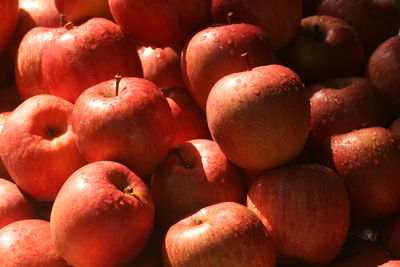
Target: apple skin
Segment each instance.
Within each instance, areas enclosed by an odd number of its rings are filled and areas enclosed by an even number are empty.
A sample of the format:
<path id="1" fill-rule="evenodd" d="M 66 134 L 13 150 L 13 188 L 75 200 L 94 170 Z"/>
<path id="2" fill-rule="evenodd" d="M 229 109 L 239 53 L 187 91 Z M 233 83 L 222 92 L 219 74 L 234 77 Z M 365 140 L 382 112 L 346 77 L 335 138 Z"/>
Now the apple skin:
<path id="1" fill-rule="evenodd" d="M 287 263 L 293 260 L 302 260 L 318 266 L 326 264 L 335 258 L 345 241 L 348 232 L 350 211 L 349 204 L 345 188 L 339 178 L 332 170 L 317 164 L 306 164 L 304 165 L 291 165 L 266 171 L 255 180 L 250 187 L 247 196 L 247 207 L 256 213 L 267 229 L 277 249 L 278 262 Z"/>
<path id="2" fill-rule="evenodd" d="M 151 82 L 141 78 L 127 77 L 120 80 L 118 96 L 116 93 L 116 79 L 111 80 L 100 83 L 84 91 L 76 101 L 71 119 L 72 127 L 76 140 L 77 147 L 87 161 L 92 162 L 102 160 L 112 160 L 124 164 L 137 174 L 143 178 L 149 175 L 161 164 L 168 152 L 174 135 L 173 128 L 173 120 L 168 102 L 158 87 Z"/>
<path id="3" fill-rule="evenodd" d="M 400 188 L 400 168 L 399 164 L 400 158 L 400 137 L 396 136 L 391 130 L 380 127 L 369 127 L 342 134 L 333 135 L 324 149 L 321 149 L 318 158 L 325 162 L 330 166 L 334 168 L 345 184 L 348 193 L 351 209 L 353 222 L 362 222 L 375 219 L 382 218 L 394 213 L 400 209 L 400 197 L 397 188 Z"/>
<path id="4" fill-rule="evenodd" d="M 13 182 L 0 178 L 0 193 L 1 197 L 0 202 L 0 229 L 13 222 L 26 219 L 34 218 L 34 210 L 31 202 L 20 190 Z"/>
<path id="5" fill-rule="evenodd" d="M 165 47 L 177 44 L 183 42 L 193 33 L 197 31 L 201 27 L 210 21 L 210 4 L 211 0 L 171 0 L 148 1 L 134 0 L 109 0 L 110 9 L 114 19 L 121 27 L 123 31 L 139 42 L 148 45 L 153 45 L 159 47 Z"/>
<path id="6" fill-rule="evenodd" d="M 160 89 L 166 98 L 171 109 L 172 116 L 173 118 L 174 138 L 171 144 L 171 147 L 193 139 L 211 139 L 205 115 L 203 111 L 196 104 L 186 89 L 175 87 L 165 87 Z"/>
<path id="7" fill-rule="evenodd" d="M 276 255 L 275 250 L 268 233 L 257 216 L 243 205 L 232 202 L 224 202 L 208 206 L 183 219 L 170 227 L 165 237 L 162 250 L 163 258 L 163 264 L 165 267 L 176 266 L 191 266 L 195 267 L 218 266 L 230 266 L 234 267 L 245 266 L 251 267 L 254 266 L 275 266 Z"/>
<path id="8" fill-rule="evenodd" d="M 138 54 L 142 65 L 143 71 L 143 78 L 153 82 L 160 88 L 165 87 L 172 87 L 170 86 L 180 87 L 184 88 L 185 86 L 181 74 L 180 63 L 181 47 L 178 45 L 175 46 L 162 48 L 158 47 L 146 46 L 142 46 L 138 47 Z"/>
<path id="9" fill-rule="evenodd" d="M 256 170 L 262 170 L 277 167 L 291 161 L 300 153 L 304 146 L 307 138 L 310 120 L 310 104 L 303 84 L 298 76 L 292 70 L 280 65 L 257 66 L 251 70 L 227 75 L 216 83 L 210 92 L 207 102 L 207 110 L 206 115 L 210 131 L 212 136 L 228 159 L 241 168 Z"/>
<path id="10" fill-rule="evenodd" d="M 122 164 L 110 161 L 98 161 L 84 166 L 71 175 L 61 189 L 54 203 L 50 220 L 51 237 L 58 251 L 66 260 L 70 264 L 74 266 L 99 267 L 123 266 L 131 261 L 138 255 L 145 245 L 152 230 L 154 218 L 154 210 L 152 196 L 146 184 L 134 173 Z"/>
<path id="11" fill-rule="evenodd" d="M 182 76 L 188 90 L 198 105 L 205 111 L 207 98 L 210 91 L 214 84 L 220 79 L 229 74 L 247 70 L 257 66 L 266 65 L 276 63 L 275 53 L 267 36 L 260 27 L 253 25 L 241 23 L 243 24 L 235 24 L 209 27 L 197 33 L 187 42 L 182 51 L 181 60 L 181 66 Z M 248 53 L 246 57 L 242 56 L 244 53 Z"/>
<path id="12" fill-rule="evenodd" d="M 0 53 L 4 50 L 13 34 L 18 22 L 19 16 L 19 11 L 18 0 L 0 0 L 0 10 L 1 10 L 4 17 L 2 17 L 0 24 Z"/>
<path id="13" fill-rule="evenodd" d="M 368 58 L 378 45 L 379 45 L 387 39 L 398 34 L 400 27 L 400 12 L 394 0 L 354 0 L 350 1 L 346 0 L 322 0 L 317 10 L 317 14 L 322 15 L 327 15 L 340 18 L 353 27 L 360 37 L 367 56 Z"/>
<path id="14" fill-rule="evenodd" d="M 0 135 L 0 154 L 4 164 L 10 175 L 15 183 L 28 194 L 40 200 L 50 201 L 54 200 L 60 188 L 67 178 L 76 170 L 85 164 L 84 160 L 76 147 L 74 137 L 69 120 L 72 113 L 73 105 L 63 99 L 49 95 L 39 95 L 27 99 L 14 110 L 8 119 Z"/>
<path id="15" fill-rule="evenodd" d="M 382 223 L 379 230 L 379 241 L 383 246 L 390 254 L 392 259 L 400 259 L 400 245 L 399 247 L 400 241 L 400 213 L 397 213 L 392 216 L 389 216 L 383 219 Z"/>
<path id="16" fill-rule="evenodd" d="M 229 201 L 244 204 L 246 191 L 245 183 L 242 179 L 240 170 L 228 160 L 214 141 L 203 139 L 196 139 L 179 144 L 171 149 L 161 166 L 156 170 L 152 176 L 150 188 L 153 194 L 156 210 L 156 215 L 160 222 L 164 225 L 170 226 L 180 220 L 183 216 L 196 211 L 204 207 L 221 202 Z"/>
<path id="17" fill-rule="evenodd" d="M 98 17 L 102 17 L 112 19 L 112 16 L 109 7 L 108 0 L 87 0 L 83 1 L 79 0 L 53 0 L 54 4 L 56 8 L 60 14 L 64 14 L 66 21 L 70 21 L 78 24 L 82 22 L 91 18 Z"/>
<path id="18" fill-rule="evenodd" d="M 247 23 L 260 26 L 265 32 L 272 42 L 274 49 L 279 49 L 285 47 L 293 38 L 300 24 L 302 13 L 302 1 L 298 0 L 253 0 L 249 2 L 248 0 L 212 0 L 212 5 L 211 10 L 213 22 L 222 23 L 227 23 L 227 17 L 228 13 L 233 12 L 232 21 L 234 23 Z"/>
<path id="19" fill-rule="evenodd" d="M 364 69 L 365 61 L 364 49 L 356 31 L 341 19 L 329 16 L 311 16 L 302 19 L 300 28 L 292 42 L 279 53 L 280 58 L 284 64 L 297 73 L 307 85 L 325 81 L 334 78 L 350 76 L 359 76 Z"/>
<path id="20" fill-rule="evenodd" d="M 400 113 L 400 92 L 399 88 L 400 80 L 400 36 L 395 36 L 382 43 L 372 54 L 367 65 L 367 75 L 383 96 L 390 107 L 394 115 L 399 117 Z"/>
<path id="21" fill-rule="evenodd" d="M 120 27 L 110 20 L 103 18 L 93 18 L 79 26 L 70 28 L 70 25 L 65 25 L 69 30 L 55 39 L 44 48 L 42 54 L 42 69 L 44 85 L 48 88 L 51 93 L 67 100 L 73 103 L 82 91 L 96 84 L 113 78 L 117 73 L 125 77 L 142 77 L 142 70 L 137 52 L 131 48 L 131 44 L 121 30 Z"/>
<path id="22" fill-rule="evenodd" d="M 41 267 L 45 266 L 58 267 L 67 267 L 69 266 L 56 250 L 50 236 L 50 223 L 46 221 L 35 219 L 29 219 L 18 221 L 8 225 L 0 230 L 0 266 L 9 267 Z"/>
<path id="23" fill-rule="evenodd" d="M 26 33 L 19 46 L 17 56 L 15 62 L 15 70 L 14 70 L 17 89 L 20 95 L 24 100 L 35 95 L 44 94 L 50 94 L 50 90 L 44 85 L 41 62 L 42 64 L 42 54 L 46 46 L 53 40 L 64 34 L 67 30 L 62 27 L 56 28 L 36 27 Z"/>

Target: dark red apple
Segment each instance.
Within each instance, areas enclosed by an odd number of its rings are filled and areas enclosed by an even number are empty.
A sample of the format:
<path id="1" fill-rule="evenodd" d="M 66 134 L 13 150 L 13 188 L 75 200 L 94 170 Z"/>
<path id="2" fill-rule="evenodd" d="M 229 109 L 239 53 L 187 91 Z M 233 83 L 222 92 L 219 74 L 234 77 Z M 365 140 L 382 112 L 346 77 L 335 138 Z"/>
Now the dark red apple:
<path id="1" fill-rule="evenodd" d="M 142 65 L 143 71 L 143 78 L 153 82 L 159 87 L 168 87 L 172 86 L 181 87 L 185 87 L 181 74 L 180 63 L 181 47 L 177 45 L 176 46 L 163 48 L 148 46 L 142 46 L 138 47 L 138 54 Z"/>
<path id="2" fill-rule="evenodd" d="M 237 203 L 229 202 L 224 202 L 208 206 L 183 219 L 172 226 L 166 234 L 163 246 L 163 263 L 164 267 L 179 266 L 206 267 L 213 266 L 242 266 L 251 267 L 261 266 L 270 267 L 275 266 L 275 249 L 267 232 L 259 218 L 252 212 L 244 206 Z"/>
<path id="3" fill-rule="evenodd" d="M 228 25 L 209 27 L 197 33 L 188 41 L 183 49 L 181 59 L 181 66 L 182 76 L 188 90 L 198 105 L 205 111 L 207 98 L 211 89 L 218 80 L 229 74 L 247 70 L 258 66 L 271 64 L 276 62 L 275 53 L 271 46 L 270 40 L 260 27 L 248 24 L 234 24 Z"/>
<path id="4" fill-rule="evenodd" d="M 19 17 L 19 13 L 18 0 L 0 0 L 0 9 L 2 13 L 2 18 L 0 22 L 0 52 L 4 52 L 3 51 L 7 45 L 16 27 Z"/>
<path id="5" fill-rule="evenodd" d="M 211 9 L 213 21 L 219 23 L 227 23 L 227 15 L 232 12 L 232 22 L 237 23 L 247 23 L 260 26 L 265 32 L 272 42 L 274 49 L 278 49 L 287 45 L 293 38 L 300 24 L 302 13 L 302 1 L 298 0 L 254 0 L 250 1 L 246 0 L 212 0 L 212 5 Z"/>
<path id="6" fill-rule="evenodd" d="M 356 30 L 363 44 L 367 56 L 369 56 L 376 48 L 379 45 L 387 39 L 398 34 L 400 26 L 400 12 L 394 0 L 322 0 L 317 10 L 317 14 L 322 15 L 327 15 L 337 17 L 342 19 Z"/>
<path id="7" fill-rule="evenodd" d="M 211 0 L 164 0 L 152 1 L 130 0 L 109 0 L 110 9 L 114 19 L 121 27 L 124 32 L 126 32 L 136 40 L 147 45 L 152 45 L 160 47 L 165 47 L 177 44 L 185 41 L 190 35 L 196 31 L 210 20 L 210 4 Z"/>
<path id="8" fill-rule="evenodd" d="M 56 38 L 43 49 L 42 56 L 42 69 L 44 84 L 51 93 L 72 102 L 86 89 L 98 83 L 111 79 L 117 74 L 131 77 L 142 76 L 142 71 L 139 58 L 136 51 L 123 33 L 118 25 L 108 19 L 100 18 L 93 18 L 79 26 L 71 28 L 70 23 L 65 26 L 68 31 Z"/>
<path id="9" fill-rule="evenodd" d="M 166 87 L 160 89 L 166 98 L 171 109 L 173 120 L 174 138 L 171 144 L 171 147 L 190 140 L 197 139 L 211 139 L 207 124 L 206 118 L 204 113 L 196 104 L 186 89 L 175 87 Z"/>
<path id="10" fill-rule="evenodd" d="M 14 110 L 8 119 L 0 135 L 0 154 L 4 164 L 10 175 L 17 185 L 33 197 L 42 200 L 50 201 L 54 200 L 60 188 L 67 178 L 76 170 L 85 164 L 85 163 L 75 144 L 75 138 L 71 129 L 70 118 L 72 113 L 73 105 L 63 99 L 49 95 L 39 95 L 27 99 Z"/>
<path id="11" fill-rule="evenodd" d="M 123 266 L 131 261 L 138 255 L 145 245 L 152 230 L 154 217 L 153 200 L 147 186 L 137 175 L 121 164 L 109 161 L 99 161 L 84 166 L 71 175 L 65 183 L 56 198 L 51 214 L 50 223 L 51 237 L 59 253 L 73 266 Z"/>
<path id="12" fill-rule="evenodd" d="M 209 128 L 212 136 L 228 159 L 238 166 L 246 169 L 259 170 L 273 168 L 287 163 L 297 157 L 303 148 L 307 138 L 310 120 L 310 110 L 309 101 L 303 84 L 298 76 L 292 70 L 280 65 L 269 65 L 255 68 L 251 70 L 227 75 L 216 83 L 210 92 L 207 102 L 207 110 L 206 114 Z"/>
<path id="13" fill-rule="evenodd" d="M 361 74 L 364 68 L 365 60 L 364 50 L 360 39 L 354 29 L 341 19 L 329 16 L 311 16 L 302 19 L 301 26 L 294 39 L 290 44 L 281 51 L 280 55 L 283 63 L 289 67 L 299 75 L 307 85 L 335 78 L 349 76 L 357 76 Z"/>
<path id="14" fill-rule="evenodd" d="M 185 215 L 196 211 L 204 207 L 221 202 L 231 201 L 243 204 L 245 200 L 246 188 L 242 179 L 240 169 L 227 160 L 227 159 L 218 146 L 214 141 L 202 139 L 190 140 L 172 148 L 163 163 L 154 173 L 151 180 L 151 189 L 154 198 L 157 217 L 162 224 L 169 226 L 175 223 Z"/>
<path id="15" fill-rule="evenodd" d="M 29 220 L 25 220 L 17 221 L 1 229 L 0 230 L 0 266 L 9 267 L 42 267 L 46 266 L 57 267 L 67 267 L 69 266 L 56 250 L 50 236 L 50 222 L 34 219 Z"/>
<path id="16" fill-rule="evenodd" d="M 168 152 L 174 135 L 173 128 L 173 120 L 170 108 L 166 99 L 159 89 L 152 82 L 139 78 L 126 77 L 121 80 L 115 79 L 100 83 L 84 91 L 76 101 L 71 119 L 72 127 L 76 140 L 77 147 L 87 161 L 92 162 L 102 160 L 110 160 L 123 163 L 137 174 L 143 178 L 149 175 L 161 164 Z"/>
<path id="17" fill-rule="evenodd" d="M 112 19 L 112 16 L 109 9 L 108 0 L 83 0 L 85 1 L 79 0 L 53 0 L 54 3 L 59 13 L 64 14 L 67 21 L 71 21 L 75 23 L 81 23 L 86 20 L 96 17 L 102 17 Z"/>
<path id="18" fill-rule="evenodd" d="M 395 115 L 400 116 L 400 90 L 399 86 L 400 82 L 400 36 L 395 36 L 385 41 L 374 51 L 369 60 L 367 67 L 367 74 L 373 83 L 384 97 Z"/>

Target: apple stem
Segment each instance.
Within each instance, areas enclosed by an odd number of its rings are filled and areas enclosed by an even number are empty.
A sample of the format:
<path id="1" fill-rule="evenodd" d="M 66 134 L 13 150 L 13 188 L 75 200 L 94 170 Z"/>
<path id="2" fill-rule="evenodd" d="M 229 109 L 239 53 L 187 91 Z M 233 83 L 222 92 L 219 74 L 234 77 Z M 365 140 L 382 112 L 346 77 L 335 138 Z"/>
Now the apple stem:
<path id="1" fill-rule="evenodd" d="M 73 26 L 73 22 L 69 22 L 71 21 L 67 22 L 64 26 L 65 29 L 70 30 L 72 29 L 74 25 Z"/>
<path id="2" fill-rule="evenodd" d="M 175 154 L 179 159 L 181 163 L 185 168 L 192 169 L 193 167 L 190 163 L 186 162 L 180 154 L 178 149 L 173 149 L 173 151 Z"/>
<path id="3" fill-rule="evenodd" d="M 60 14 L 59 17 L 59 23 L 60 27 L 63 27 L 65 23 L 65 15 L 64 14 Z"/>
<path id="4" fill-rule="evenodd" d="M 249 72 L 252 68 L 251 67 L 249 56 L 247 52 L 242 54 L 241 53 L 241 57 L 244 57 L 246 61 L 247 65 L 247 69 Z"/>
<path id="5" fill-rule="evenodd" d="M 128 185 L 130 186 L 125 187 L 123 191 L 124 193 L 130 196 L 137 198 L 137 197 L 134 193 L 134 189 L 132 185 Z"/>
<path id="6" fill-rule="evenodd" d="M 116 74 L 115 77 L 116 81 L 115 86 L 115 95 L 118 96 L 119 86 L 120 82 L 122 78 L 123 77 L 119 74 Z"/>
<path id="7" fill-rule="evenodd" d="M 232 24 L 232 20 L 234 13 L 233 12 L 229 12 L 227 15 L 227 19 L 228 25 L 231 25 Z"/>

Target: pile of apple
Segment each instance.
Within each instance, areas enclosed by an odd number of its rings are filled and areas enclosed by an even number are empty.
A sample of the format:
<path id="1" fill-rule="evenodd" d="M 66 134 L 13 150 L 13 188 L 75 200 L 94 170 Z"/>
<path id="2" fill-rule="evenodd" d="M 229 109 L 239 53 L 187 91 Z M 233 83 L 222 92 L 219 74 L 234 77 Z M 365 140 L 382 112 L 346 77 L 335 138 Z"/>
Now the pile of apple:
<path id="1" fill-rule="evenodd" d="M 130 266 L 229 267 L 309 266 L 352 267 L 400 266 L 400 9 L 394 0 L 63 0 L 0 0 L 0 267 L 126 267 Z"/>

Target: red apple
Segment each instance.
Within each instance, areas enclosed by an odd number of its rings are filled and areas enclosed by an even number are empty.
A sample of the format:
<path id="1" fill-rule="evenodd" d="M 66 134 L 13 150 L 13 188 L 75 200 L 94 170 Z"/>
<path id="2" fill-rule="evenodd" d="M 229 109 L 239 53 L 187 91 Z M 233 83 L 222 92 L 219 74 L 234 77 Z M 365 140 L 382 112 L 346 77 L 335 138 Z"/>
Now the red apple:
<path id="1" fill-rule="evenodd" d="M 15 29 L 19 18 L 19 13 L 18 0 L 0 0 L 0 9 L 2 13 L 2 18 L 0 22 L 0 53 L 4 50 L 7 45 L 9 40 L 14 32 Z"/>
<path id="2" fill-rule="evenodd" d="M 277 49 L 284 47 L 292 40 L 300 24 L 302 13 L 302 1 L 298 0 L 254 0 L 250 2 L 246 0 L 212 0 L 212 5 L 211 10 L 214 23 L 215 22 L 222 23 L 226 23 L 226 18 L 229 13 L 232 12 L 232 21 L 235 23 L 239 23 L 243 22 L 260 26 L 266 33 L 272 42 L 274 48 Z"/>
<path id="3" fill-rule="evenodd" d="M 139 58 L 135 50 L 132 50 L 130 43 L 117 24 L 111 21 L 103 18 L 94 18 L 79 26 L 71 28 L 70 24 L 65 25 L 68 31 L 56 38 L 43 49 L 42 56 L 42 69 L 44 84 L 52 94 L 63 98 L 71 102 L 75 101 L 82 91 L 98 83 L 111 79 L 117 74 L 124 76 L 142 76 L 142 71 Z"/>
<path id="4" fill-rule="evenodd" d="M 238 166 L 246 169 L 259 170 L 273 168 L 287 163 L 297 157 L 303 148 L 306 141 L 309 128 L 310 116 L 310 110 L 309 101 L 303 84 L 298 76 L 288 68 L 278 65 L 269 65 L 255 68 L 251 70 L 227 75 L 216 83 L 210 92 L 207 102 L 207 110 L 206 114 L 209 128 L 212 136 L 228 159 Z"/>
<path id="5" fill-rule="evenodd" d="M 302 19 L 301 26 L 294 39 L 290 44 L 281 51 L 281 58 L 283 63 L 295 71 L 303 80 L 308 85 L 334 78 L 349 76 L 357 76 L 361 74 L 364 68 L 365 60 L 364 50 L 361 41 L 354 29 L 341 19 L 329 16 L 311 16 Z"/>
<path id="6" fill-rule="evenodd" d="M 400 12 L 394 0 L 322 0 L 317 10 L 317 14 L 334 16 L 342 19 L 356 30 L 361 39 L 367 56 L 371 55 L 377 46 L 387 39 L 398 34 L 400 26 Z"/>
<path id="7" fill-rule="evenodd" d="M 65 261 L 58 253 L 51 240 L 50 233 L 50 227 L 49 222 L 35 219 L 23 220 L 15 222 L 1 229 L 0 230 L 0 266 L 7 267 L 42 267 L 46 266 L 57 267 L 67 267 L 69 266 Z"/>
<path id="8" fill-rule="evenodd" d="M 256 215 L 244 206 L 237 203 L 229 202 L 222 202 L 204 208 L 178 222 L 169 229 L 165 237 L 163 245 L 163 264 L 165 267 L 176 266 L 206 267 L 211 266 L 243 266 L 250 267 L 261 266 L 270 267 L 275 266 L 275 250 L 267 232 L 261 222 Z"/>
<path id="9" fill-rule="evenodd" d="M 287 263 L 296 260 L 302 260 L 318 266 L 326 264 L 333 260 L 339 252 L 345 241 L 349 226 L 349 217 L 350 213 L 346 190 L 338 176 L 331 170 L 320 165 L 312 164 L 308 165 L 292 165 L 268 171 L 259 176 L 257 180 L 252 183 L 247 196 L 247 206 L 257 214 L 264 224 L 271 236 L 277 249 L 278 262 Z"/>
<path id="10" fill-rule="evenodd" d="M 185 215 L 196 211 L 202 208 L 216 203 L 228 201 L 240 203 L 244 203 L 245 197 L 245 186 L 241 176 L 240 169 L 227 160 L 215 141 L 200 139 L 194 140 L 185 142 L 172 148 L 163 163 L 154 173 L 151 180 L 151 189 L 154 198 L 156 210 L 156 216 L 163 225 L 169 226 L 175 223 Z"/>
<path id="11" fill-rule="evenodd" d="M 26 219 L 34 218 L 34 212 L 33 207 L 31 202 L 20 190 L 13 182 L 0 178 L 0 196 L 1 194 L 0 203 L 0 229 L 13 222 Z"/>
<path id="12" fill-rule="evenodd" d="M 160 47 L 165 47 L 177 44 L 185 41 L 190 35 L 196 31 L 210 20 L 210 0 L 164 0 L 152 1 L 130 0 L 109 0 L 109 4 L 111 12 L 115 20 L 121 27 L 124 32 L 126 32 L 136 40 L 147 45 L 152 45 Z"/>
<path id="13" fill-rule="evenodd" d="M 173 120 L 173 126 L 175 134 L 172 142 L 171 147 L 190 140 L 197 139 L 211 139 L 207 124 L 206 118 L 204 113 L 196 104 L 186 89 L 175 87 L 166 87 L 160 89 L 166 98 L 171 109 Z"/>
<path id="14" fill-rule="evenodd" d="M 257 66 L 272 64 L 276 62 L 275 55 L 268 37 L 260 27 L 248 24 L 234 24 L 210 27 L 197 33 L 188 41 L 183 49 L 181 59 L 181 66 L 182 76 L 188 90 L 198 105 L 205 111 L 207 98 L 211 89 L 218 80 L 227 75 L 233 73 L 247 70 Z M 241 55 L 246 54 L 246 56 Z"/>
<path id="15" fill-rule="evenodd" d="M 59 193 L 54 203 L 50 220 L 51 237 L 59 253 L 73 266 L 122 266 L 128 263 L 138 255 L 145 245 L 152 231 L 154 214 L 152 197 L 146 185 L 137 175 L 121 164 L 109 161 L 100 161 L 85 165 L 68 178 Z"/>
<path id="16" fill-rule="evenodd" d="M 53 0 L 56 7 L 59 13 L 64 14 L 67 21 L 71 21 L 75 23 L 79 23 L 94 17 L 102 17 L 112 19 L 112 16 L 109 9 L 108 0 L 83 0 L 85 1 L 79 0 Z"/>
<path id="17" fill-rule="evenodd" d="M 167 47 L 163 48 L 148 46 L 139 46 L 138 49 L 138 54 L 142 65 L 143 71 L 143 78 L 153 82 L 159 87 L 168 87 L 172 86 L 181 87 L 185 87 L 181 74 L 180 65 L 180 60 L 181 50 L 180 46 Z"/>
<path id="18" fill-rule="evenodd" d="M 369 60 L 367 68 L 367 73 L 372 82 L 378 89 L 384 97 L 395 115 L 400 116 L 400 91 L 399 87 L 400 81 L 400 36 L 395 36 L 385 41 L 374 51 Z"/>
<path id="19" fill-rule="evenodd" d="M 88 89 L 80 95 L 75 104 L 71 120 L 77 146 L 79 150 L 88 162 L 103 160 L 113 160 L 124 164 L 143 178 L 149 175 L 161 164 L 169 150 L 174 135 L 171 112 L 166 99 L 159 89 L 152 82 L 139 78 L 126 77 L 121 80 L 117 79 L 100 83 Z"/>
<path id="20" fill-rule="evenodd" d="M 8 119 L 0 135 L 0 154 L 4 164 L 10 175 L 17 185 L 30 195 L 37 199 L 50 201 L 54 200 L 60 188 L 65 181 L 71 174 L 85 163 L 76 146 L 70 123 L 70 117 L 72 113 L 73 105 L 63 99 L 49 95 L 39 95 L 27 99 L 14 110 Z"/>

